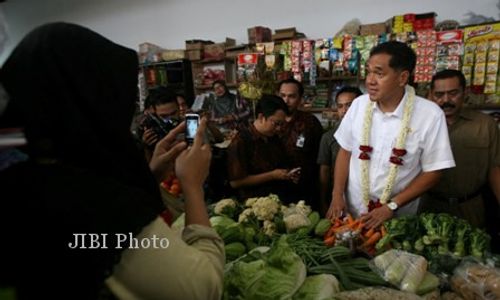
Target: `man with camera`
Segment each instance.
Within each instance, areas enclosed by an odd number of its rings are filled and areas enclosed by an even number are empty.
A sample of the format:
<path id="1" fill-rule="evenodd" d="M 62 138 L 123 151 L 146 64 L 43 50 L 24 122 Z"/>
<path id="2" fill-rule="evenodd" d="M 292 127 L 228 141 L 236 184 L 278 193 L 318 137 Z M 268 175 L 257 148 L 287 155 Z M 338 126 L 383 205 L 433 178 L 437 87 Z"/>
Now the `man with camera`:
<path id="1" fill-rule="evenodd" d="M 150 91 L 145 104 L 144 114 L 138 125 L 137 136 L 145 146 L 145 153 L 148 161 L 157 142 L 167 134 L 172 129 L 178 125 L 179 121 L 179 109 L 175 92 L 168 88 L 164 87 L 159 87 Z"/>

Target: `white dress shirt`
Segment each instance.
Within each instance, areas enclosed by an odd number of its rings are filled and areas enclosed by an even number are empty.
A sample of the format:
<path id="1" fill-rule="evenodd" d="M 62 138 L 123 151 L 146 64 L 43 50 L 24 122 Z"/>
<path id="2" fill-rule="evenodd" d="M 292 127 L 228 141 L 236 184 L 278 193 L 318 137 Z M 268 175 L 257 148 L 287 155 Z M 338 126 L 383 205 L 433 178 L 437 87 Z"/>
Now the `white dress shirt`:
<path id="1" fill-rule="evenodd" d="M 334 136 L 342 148 L 351 152 L 347 192 L 347 204 L 349 212 L 356 217 L 367 212 L 367 208 L 362 198 L 361 162 L 359 158 L 361 141 L 366 105 L 375 105 L 373 112 L 371 133 L 369 141 L 373 150 L 370 154 L 369 168 L 370 188 L 370 199 L 375 200 L 380 198 L 386 183 L 390 167 L 390 157 L 400 131 L 403 116 L 404 106 L 407 100 L 407 92 L 394 112 L 385 113 L 380 110 L 376 102 L 370 101 L 368 94 L 358 97 L 347 112 Z M 416 177 L 422 172 L 427 172 L 454 167 L 455 163 L 450 146 L 445 116 L 439 106 L 429 100 L 416 96 L 410 123 L 410 130 L 407 136 L 405 147 L 407 154 L 403 156 L 403 165 L 399 166 L 391 197 L 395 196 L 405 188 Z M 416 199 L 397 210 L 397 215 L 415 214 L 420 200 Z"/>

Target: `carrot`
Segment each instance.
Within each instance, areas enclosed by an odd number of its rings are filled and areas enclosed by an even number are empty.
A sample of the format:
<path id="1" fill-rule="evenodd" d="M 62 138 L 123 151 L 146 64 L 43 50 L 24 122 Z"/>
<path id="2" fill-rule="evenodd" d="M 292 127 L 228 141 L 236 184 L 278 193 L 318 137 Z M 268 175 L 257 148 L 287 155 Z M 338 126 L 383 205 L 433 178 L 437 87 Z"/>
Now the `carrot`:
<path id="1" fill-rule="evenodd" d="M 358 230 L 362 230 L 364 228 L 365 224 L 361 221 L 359 221 L 357 228 Z"/>
<path id="2" fill-rule="evenodd" d="M 334 235 L 330 237 L 325 239 L 324 242 L 325 245 L 328 246 L 333 246 L 335 242 L 335 235 Z"/>
<path id="3" fill-rule="evenodd" d="M 370 228 L 367 232 L 364 233 L 364 237 L 368 238 L 369 239 L 375 232 L 374 228 Z"/>
<path id="4" fill-rule="evenodd" d="M 362 245 L 363 248 L 368 248 L 376 243 L 382 236 L 383 235 L 379 232 L 375 232 L 372 236 L 365 241 Z"/>
<path id="5" fill-rule="evenodd" d="M 339 219 L 341 218 L 336 218 L 334 222 L 333 227 L 338 227 L 343 225 L 341 220 Z"/>
<path id="6" fill-rule="evenodd" d="M 354 219 L 353 219 L 351 214 L 347 214 L 346 221 L 347 219 L 347 224 L 351 225 L 352 224 L 354 223 Z"/>
<path id="7" fill-rule="evenodd" d="M 386 230 L 385 226 L 382 225 L 380 229 L 380 231 L 383 237 L 384 236 L 387 234 L 387 230 Z"/>
<path id="8" fill-rule="evenodd" d="M 334 233 L 345 231 L 352 229 L 350 225 L 348 224 L 343 225 L 338 227 L 333 228 Z"/>

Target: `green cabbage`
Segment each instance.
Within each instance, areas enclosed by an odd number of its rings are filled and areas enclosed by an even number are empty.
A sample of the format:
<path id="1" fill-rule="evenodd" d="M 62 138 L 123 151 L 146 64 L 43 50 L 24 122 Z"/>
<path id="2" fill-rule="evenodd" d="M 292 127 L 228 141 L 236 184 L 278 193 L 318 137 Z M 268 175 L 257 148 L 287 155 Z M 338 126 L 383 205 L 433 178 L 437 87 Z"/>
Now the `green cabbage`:
<path id="1" fill-rule="evenodd" d="M 299 256 L 292 250 L 286 241 L 286 236 L 282 236 L 262 258 L 251 262 L 237 261 L 229 268 L 225 271 L 225 286 L 224 299 L 290 299 L 300 287 L 306 278 L 306 267 Z"/>
<path id="2" fill-rule="evenodd" d="M 214 216 L 209 219 L 211 225 L 215 228 L 215 227 L 226 228 L 231 225 L 236 223 L 235 221 L 230 218 L 226 216 Z"/>

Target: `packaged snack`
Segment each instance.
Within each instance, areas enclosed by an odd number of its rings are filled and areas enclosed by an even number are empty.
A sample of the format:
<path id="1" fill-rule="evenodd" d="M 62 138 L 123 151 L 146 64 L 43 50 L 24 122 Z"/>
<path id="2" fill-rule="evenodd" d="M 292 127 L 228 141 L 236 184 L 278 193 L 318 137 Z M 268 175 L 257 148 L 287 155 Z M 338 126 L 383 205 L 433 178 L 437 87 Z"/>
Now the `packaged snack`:
<path id="1" fill-rule="evenodd" d="M 487 58 L 486 52 L 477 52 L 475 58 L 476 65 L 478 63 L 485 63 L 486 61 L 486 56 Z"/>
<path id="2" fill-rule="evenodd" d="M 492 51 L 498 51 L 500 48 L 500 40 L 496 39 L 497 40 L 491 40 L 489 43 L 489 50 Z"/>
<path id="3" fill-rule="evenodd" d="M 467 54 L 472 53 L 474 53 L 476 49 L 476 43 L 466 43 L 464 49 L 465 49 L 465 53 Z"/>
<path id="4" fill-rule="evenodd" d="M 452 290 L 466 299 L 500 299 L 500 270 L 496 268 L 480 264 L 480 263 L 465 260 L 460 266 L 456 268 L 450 281 Z"/>
<path id="5" fill-rule="evenodd" d="M 496 89 L 496 82 L 486 82 L 484 86 L 484 93 L 487 94 L 491 94 L 495 93 Z"/>
<path id="6" fill-rule="evenodd" d="M 488 43 L 489 45 L 488 41 L 484 40 L 485 41 L 481 41 L 477 43 L 476 53 L 482 52 L 486 52 L 488 49 Z"/>
<path id="7" fill-rule="evenodd" d="M 486 73 L 489 74 L 497 74 L 498 72 L 498 62 L 489 62 L 488 64 L 487 62 L 487 66 Z"/>
<path id="8" fill-rule="evenodd" d="M 464 56 L 464 65 L 466 65 L 470 66 L 474 65 L 474 54 L 472 53 L 466 53 Z"/>
<path id="9" fill-rule="evenodd" d="M 484 63 L 479 63 L 474 66 L 473 83 L 473 85 L 483 85 L 485 81 L 484 82 L 485 76 L 486 64 Z"/>

